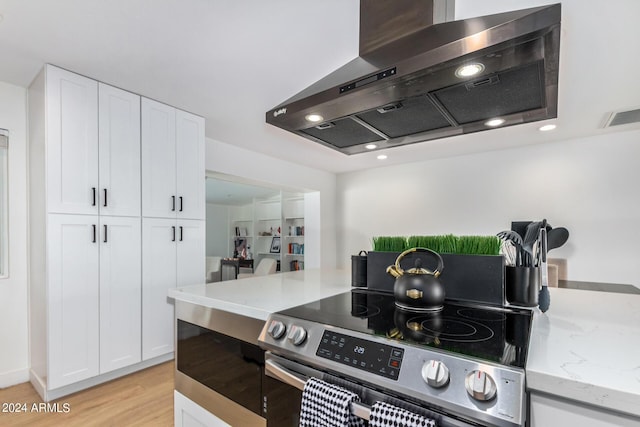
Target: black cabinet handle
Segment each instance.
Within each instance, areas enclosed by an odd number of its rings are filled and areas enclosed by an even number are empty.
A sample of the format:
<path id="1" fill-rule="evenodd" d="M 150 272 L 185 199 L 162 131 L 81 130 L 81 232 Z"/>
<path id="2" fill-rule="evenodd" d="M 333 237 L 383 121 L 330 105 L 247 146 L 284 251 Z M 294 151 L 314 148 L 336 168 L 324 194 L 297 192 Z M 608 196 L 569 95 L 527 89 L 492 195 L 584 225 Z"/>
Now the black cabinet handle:
<path id="1" fill-rule="evenodd" d="M 93 236 L 92 242 L 95 243 L 96 243 L 96 225 L 94 224 L 92 224 Z"/>
<path id="2" fill-rule="evenodd" d="M 104 238 L 103 242 L 106 243 L 107 243 L 107 226 L 106 224 L 102 227 L 104 227 Z"/>
<path id="3" fill-rule="evenodd" d="M 103 206 L 106 207 L 107 207 L 107 190 L 108 189 L 104 188 L 104 202 Z"/>
<path id="4" fill-rule="evenodd" d="M 172 236 L 173 234 L 172 241 L 175 242 L 176 240 L 176 227 L 174 226 L 172 226 Z"/>
<path id="5" fill-rule="evenodd" d="M 96 206 L 96 187 L 92 187 L 92 206 Z"/>
<path id="6" fill-rule="evenodd" d="M 180 204 L 180 206 L 179 211 L 182 212 L 183 210 L 183 198 L 181 195 L 179 198 Z"/>
<path id="7" fill-rule="evenodd" d="M 180 228 L 180 236 L 179 240 L 182 241 L 183 241 L 183 226 L 178 227 Z"/>
<path id="8" fill-rule="evenodd" d="M 176 209 L 176 198 L 175 196 L 171 196 L 172 198 L 172 209 L 170 210 L 175 211 Z"/>

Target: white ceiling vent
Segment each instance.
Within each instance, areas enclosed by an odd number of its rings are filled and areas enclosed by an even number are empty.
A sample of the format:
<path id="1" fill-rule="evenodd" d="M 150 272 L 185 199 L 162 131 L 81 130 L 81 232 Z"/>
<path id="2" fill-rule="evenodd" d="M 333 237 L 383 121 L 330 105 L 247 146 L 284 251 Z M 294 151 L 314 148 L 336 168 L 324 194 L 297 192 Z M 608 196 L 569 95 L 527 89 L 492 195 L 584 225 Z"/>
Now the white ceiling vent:
<path id="1" fill-rule="evenodd" d="M 614 126 L 631 124 L 636 123 L 640 123 L 640 108 L 636 109 L 616 112 L 612 112 L 609 116 L 605 123 L 604 127 L 610 127 Z"/>

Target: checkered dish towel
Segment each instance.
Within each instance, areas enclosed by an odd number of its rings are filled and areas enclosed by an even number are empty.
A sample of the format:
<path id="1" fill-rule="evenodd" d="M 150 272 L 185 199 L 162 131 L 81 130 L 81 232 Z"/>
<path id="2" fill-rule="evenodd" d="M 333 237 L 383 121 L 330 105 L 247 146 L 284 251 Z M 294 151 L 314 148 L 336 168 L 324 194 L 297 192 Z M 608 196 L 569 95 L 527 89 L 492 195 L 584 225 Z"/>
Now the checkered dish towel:
<path id="1" fill-rule="evenodd" d="M 426 418 L 422 416 L 383 402 L 377 402 L 373 404 L 369 421 L 369 427 L 436 427 L 436 422 L 432 419 Z"/>
<path id="2" fill-rule="evenodd" d="M 306 383 L 303 391 L 300 415 L 300 427 L 366 427 L 366 423 L 362 420 L 354 415 L 350 413 L 350 404 L 360 400 L 356 394 L 342 388 L 315 378 L 310 378 Z"/>

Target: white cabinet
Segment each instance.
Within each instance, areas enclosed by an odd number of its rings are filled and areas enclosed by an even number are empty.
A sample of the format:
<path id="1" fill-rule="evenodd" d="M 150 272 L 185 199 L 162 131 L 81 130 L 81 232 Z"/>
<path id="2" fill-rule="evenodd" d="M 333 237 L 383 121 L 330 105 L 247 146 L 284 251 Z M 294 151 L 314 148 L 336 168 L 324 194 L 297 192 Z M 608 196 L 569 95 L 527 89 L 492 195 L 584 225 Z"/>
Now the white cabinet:
<path id="1" fill-rule="evenodd" d="M 174 307 L 172 302 L 167 296 L 168 290 L 180 286 L 202 283 L 205 276 L 205 222 L 200 220 L 179 220 L 164 218 L 143 218 L 143 252 L 142 331 L 142 351 L 144 360 L 174 351 Z"/>
<path id="2" fill-rule="evenodd" d="M 48 216 L 47 233 L 48 282 L 48 306 L 47 319 L 49 335 L 48 364 L 48 387 L 53 389 L 95 376 L 99 373 L 99 258 L 97 229 L 98 225 L 98 216 L 82 215 L 65 215 L 53 214 Z"/>
<path id="3" fill-rule="evenodd" d="M 176 167 L 177 171 L 176 180 L 178 199 L 178 218 L 191 219 L 205 219 L 206 200 L 205 193 L 205 138 L 204 131 L 205 127 L 203 118 L 180 110 L 176 110 Z"/>
<path id="4" fill-rule="evenodd" d="M 530 396 L 530 407 L 531 419 L 529 425 L 531 427 L 566 426 L 597 427 L 636 427 L 640 425 L 640 419 L 631 416 L 613 412 L 600 407 L 596 407 L 567 400 L 560 397 L 532 392 Z"/>
<path id="5" fill-rule="evenodd" d="M 55 67 L 46 66 L 46 108 L 45 106 L 47 148 L 46 152 L 47 206 L 49 212 L 60 213 L 94 214 L 98 213 L 98 100 L 98 85 L 96 81 Z"/>
<path id="6" fill-rule="evenodd" d="M 141 362 L 141 218 L 135 217 L 100 216 L 99 254 L 100 260 L 100 302 L 99 306 L 100 320 L 100 373 L 105 373 Z"/>
<path id="7" fill-rule="evenodd" d="M 99 88 L 99 191 L 98 198 L 100 202 L 99 207 L 101 215 L 134 216 L 140 216 L 140 196 L 141 192 L 140 159 L 140 96 L 100 83 Z"/>
<path id="8" fill-rule="evenodd" d="M 167 218 L 205 219 L 205 206 L 204 119 L 155 101 L 143 98 L 142 103 L 142 215 L 146 217 Z"/>
<path id="9" fill-rule="evenodd" d="M 228 427 L 230 426 L 185 396 L 174 390 L 174 427 Z"/>
<path id="10" fill-rule="evenodd" d="M 140 218 L 124 217 L 102 217 L 87 215 L 49 214 L 47 232 L 48 286 L 49 368 L 48 388 L 54 389 L 140 362 L 141 285 Z"/>

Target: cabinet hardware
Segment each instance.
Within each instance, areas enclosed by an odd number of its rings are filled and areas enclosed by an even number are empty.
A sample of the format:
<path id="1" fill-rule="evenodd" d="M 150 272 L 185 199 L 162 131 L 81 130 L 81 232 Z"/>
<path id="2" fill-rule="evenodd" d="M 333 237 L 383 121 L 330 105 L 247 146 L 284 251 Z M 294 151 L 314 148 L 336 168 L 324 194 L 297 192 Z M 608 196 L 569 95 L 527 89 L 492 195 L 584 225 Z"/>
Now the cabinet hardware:
<path id="1" fill-rule="evenodd" d="M 104 205 L 102 206 L 107 207 L 107 190 L 108 189 L 104 188 Z"/>
<path id="2" fill-rule="evenodd" d="M 182 241 L 183 241 L 183 226 L 178 227 L 180 228 L 180 236 L 179 240 Z"/>
<path id="3" fill-rule="evenodd" d="M 170 210 L 175 211 L 176 209 L 176 198 L 175 196 L 171 196 L 172 198 L 172 209 Z"/>
<path id="4" fill-rule="evenodd" d="M 172 241 L 175 242 L 176 240 L 176 227 L 174 226 L 172 226 Z"/>
<path id="5" fill-rule="evenodd" d="M 183 198 L 181 195 L 179 198 L 180 202 L 180 206 L 179 211 L 182 212 L 183 210 Z"/>
<path id="6" fill-rule="evenodd" d="M 96 206 L 96 187 L 92 187 L 92 206 Z"/>
<path id="7" fill-rule="evenodd" d="M 107 226 L 106 224 L 102 227 L 104 227 L 104 238 L 103 242 L 106 243 L 107 243 Z"/>
<path id="8" fill-rule="evenodd" d="M 93 236 L 92 243 L 96 243 L 97 239 L 96 241 L 96 225 L 94 224 L 92 224 Z"/>

